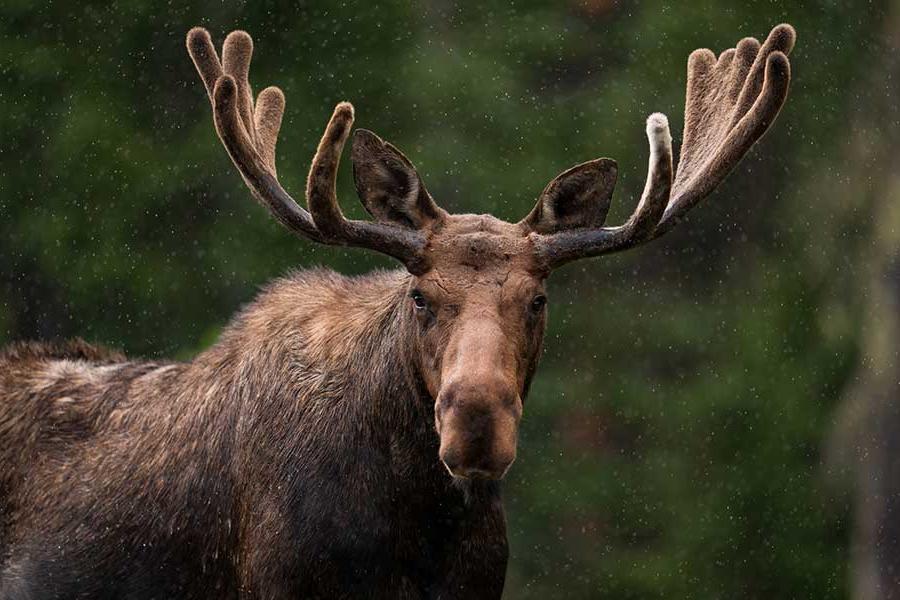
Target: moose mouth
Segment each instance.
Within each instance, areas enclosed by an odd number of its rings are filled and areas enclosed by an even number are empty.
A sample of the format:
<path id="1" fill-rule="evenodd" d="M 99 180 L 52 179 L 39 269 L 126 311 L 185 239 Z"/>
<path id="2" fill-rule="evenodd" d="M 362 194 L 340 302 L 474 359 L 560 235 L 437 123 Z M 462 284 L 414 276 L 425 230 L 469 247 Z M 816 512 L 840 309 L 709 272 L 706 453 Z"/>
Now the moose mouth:
<path id="1" fill-rule="evenodd" d="M 462 472 L 455 472 L 441 459 L 441 463 L 453 479 L 465 482 L 470 481 L 502 481 L 505 477 L 512 465 L 510 462 L 499 474 L 482 469 L 475 468 L 466 470 Z"/>

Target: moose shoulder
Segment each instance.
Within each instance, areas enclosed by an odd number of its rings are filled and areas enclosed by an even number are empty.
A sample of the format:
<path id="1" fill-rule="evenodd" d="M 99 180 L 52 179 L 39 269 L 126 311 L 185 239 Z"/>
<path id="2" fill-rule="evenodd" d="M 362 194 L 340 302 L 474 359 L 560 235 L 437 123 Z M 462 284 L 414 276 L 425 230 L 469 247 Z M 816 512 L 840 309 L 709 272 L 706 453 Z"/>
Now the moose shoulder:
<path id="1" fill-rule="evenodd" d="M 354 134 L 351 155 L 357 192 L 374 221 L 346 220 L 334 194 L 338 162 L 355 117 L 349 103 L 338 104 L 312 162 L 306 193 L 309 212 L 295 203 L 276 180 L 275 147 L 285 99 L 278 88 L 263 89 L 254 104 L 247 79 L 253 42 L 244 31 L 226 37 L 221 62 L 205 29 L 190 31 L 187 46 L 211 99 L 217 133 L 252 194 L 288 229 L 315 242 L 373 249 L 398 259 L 406 269 L 350 278 L 323 270 L 303 271 L 274 282 L 234 319 L 214 346 L 188 363 L 141 363 L 79 341 L 63 345 L 14 344 L 0 355 L 0 598 L 410 597 L 497 598 L 502 592 L 508 555 L 499 481 L 513 464 L 524 400 L 540 354 L 547 309 L 544 281 L 554 267 L 572 260 L 625 249 L 662 235 L 717 185 L 774 120 L 787 95 L 793 28 L 780 24 L 762 44 L 749 37 L 717 57 L 702 49 L 689 58 L 684 140 L 677 172 L 673 166 L 670 134 L 665 116 L 652 114 L 646 127 L 651 149 L 647 185 L 634 213 L 621 227 L 604 227 L 616 176 L 615 162 L 604 158 L 581 164 L 553 179 L 524 220 L 511 224 L 487 215 L 450 215 L 434 201 L 411 162 L 393 146 L 363 129 Z"/>

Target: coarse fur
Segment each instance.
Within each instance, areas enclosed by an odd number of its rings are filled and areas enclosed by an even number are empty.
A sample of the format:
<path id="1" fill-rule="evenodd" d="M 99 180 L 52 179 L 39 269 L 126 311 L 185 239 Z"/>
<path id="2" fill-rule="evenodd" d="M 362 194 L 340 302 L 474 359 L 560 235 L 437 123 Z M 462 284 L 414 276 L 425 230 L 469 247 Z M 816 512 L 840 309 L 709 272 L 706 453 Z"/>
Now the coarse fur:
<path id="1" fill-rule="evenodd" d="M 71 598 L 259 596 L 274 597 L 459 597 L 500 594 L 507 553 L 498 485 L 489 481 L 454 482 L 437 460 L 438 444 L 433 425 L 433 406 L 400 342 L 416 324 L 408 310 L 405 272 L 382 272 L 354 279 L 319 270 L 297 273 L 273 284 L 234 319 L 217 344 L 188 363 L 129 362 L 121 355 L 78 342 L 62 346 L 15 344 L 0 357 L 0 456 L 3 571 L 0 586 L 3 598 Z M 487 577 L 444 578 L 471 567 L 492 566 Z M 471 539 L 473 528 L 484 528 L 484 539 Z"/>

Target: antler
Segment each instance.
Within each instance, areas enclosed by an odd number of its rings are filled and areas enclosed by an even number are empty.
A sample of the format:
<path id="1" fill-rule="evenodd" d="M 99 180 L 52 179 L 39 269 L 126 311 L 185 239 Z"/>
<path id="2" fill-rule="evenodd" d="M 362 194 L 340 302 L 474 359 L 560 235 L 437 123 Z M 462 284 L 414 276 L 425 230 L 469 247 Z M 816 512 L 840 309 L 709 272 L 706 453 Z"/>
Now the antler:
<path id="1" fill-rule="evenodd" d="M 426 243 L 425 236 L 417 231 L 374 222 L 348 220 L 343 215 L 338 204 L 335 187 L 336 177 L 341 154 L 353 122 L 353 107 L 345 101 L 337 105 L 325 131 L 312 162 L 307 182 L 307 200 L 310 212 L 300 207 L 278 182 L 275 164 L 275 149 L 285 104 L 284 94 L 276 87 L 269 87 L 260 92 L 255 107 L 248 78 L 253 42 L 245 31 L 233 31 L 226 37 L 220 62 L 208 32 L 198 26 L 187 33 L 187 49 L 207 90 L 212 104 L 216 131 L 236 167 L 253 194 L 281 223 L 296 234 L 321 243 L 369 248 L 397 258 L 412 270 L 418 266 Z"/>
<path id="2" fill-rule="evenodd" d="M 694 206 L 710 194 L 769 127 L 779 112 L 787 96 L 790 78 L 790 64 L 786 56 L 793 47 L 797 34 L 789 24 L 775 26 L 762 46 L 753 38 L 744 38 L 736 47 L 725 51 L 718 58 L 708 49 L 695 50 L 689 57 L 685 113 L 685 125 L 680 162 L 673 183 L 671 140 L 667 119 L 659 113 L 650 116 L 647 123 L 647 133 L 650 144 L 650 165 L 644 193 L 634 213 L 624 225 L 617 227 L 597 227 L 565 230 L 546 235 L 535 235 L 536 244 L 550 267 L 577 259 L 623 250 L 658 237 L 672 228 Z"/>

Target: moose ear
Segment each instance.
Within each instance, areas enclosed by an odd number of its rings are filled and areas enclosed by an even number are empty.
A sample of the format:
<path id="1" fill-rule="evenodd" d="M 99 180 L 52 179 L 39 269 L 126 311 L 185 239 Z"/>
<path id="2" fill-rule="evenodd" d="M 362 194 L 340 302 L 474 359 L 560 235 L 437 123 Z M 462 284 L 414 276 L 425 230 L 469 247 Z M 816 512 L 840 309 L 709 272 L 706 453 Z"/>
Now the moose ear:
<path id="1" fill-rule="evenodd" d="M 548 234 L 575 228 L 592 228 L 602 226 L 607 216 L 617 176 L 617 167 L 614 160 L 602 158 L 580 164 L 565 171 L 550 182 L 542 193 L 535 207 L 522 222 L 528 229 L 537 233 Z"/>
<path id="2" fill-rule="evenodd" d="M 354 134 L 351 153 L 354 180 L 358 195 L 367 211 L 377 220 L 414 229 L 419 229 L 440 218 L 443 213 L 428 193 L 413 165 L 399 150 L 370 131 L 358 128 Z"/>

